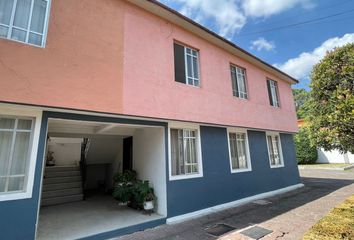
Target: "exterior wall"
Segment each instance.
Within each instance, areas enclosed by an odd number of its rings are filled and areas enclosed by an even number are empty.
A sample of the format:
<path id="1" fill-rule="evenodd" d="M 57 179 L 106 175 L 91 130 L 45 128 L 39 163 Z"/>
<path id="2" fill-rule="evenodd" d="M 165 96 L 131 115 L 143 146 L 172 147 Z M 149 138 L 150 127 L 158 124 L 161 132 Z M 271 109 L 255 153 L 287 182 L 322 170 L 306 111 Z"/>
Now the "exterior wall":
<path id="1" fill-rule="evenodd" d="M 47 39 L 45 48 L 40 48 L 0 38 L 0 70 L 1 76 L 0 101 L 5 101 L 60 107 L 111 112 L 121 112 L 122 106 L 122 79 L 123 71 L 122 67 L 123 55 L 123 12 L 122 1 L 116 0 L 92 0 L 84 2 L 68 0 L 52 0 Z"/>
<path id="2" fill-rule="evenodd" d="M 137 171 L 138 175 L 138 179 L 143 180 L 149 180 L 150 185 L 154 188 L 155 194 L 157 197 L 157 207 L 156 209 L 157 213 L 163 216 L 167 216 L 166 191 L 166 168 L 165 139 L 164 128 L 150 128 L 148 129 L 140 129 L 136 131 L 133 137 L 133 169 Z"/>
<path id="3" fill-rule="evenodd" d="M 39 204 L 40 184 L 42 176 L 42 171 L 44 155 L 43 155 L 45 147 L 46 132 L 47 120 L 45 116 L 43 116 L 40 126 L 40 132 L 39 137 L 33 139 L 34 142 L 38 142 L 38 154 L 34 153 L 36 156 L 36 162 L 34 166 L 35 168 L 34 175 L 34 179 L 31 180 L 33 184 L 32 193 L 30 198 L 8 201 L 0 201 L 0 224 L 1 228 L 0 239 L 34 239 L 36 228 L 35 228 L 37 221 L 37 213 Z M 42 141 L 38 140 L 42 138 Z"/>
<path id="4" fill-rule="evenodd" d="M 200 38 L 124 0 L 93 0 L 84 4 L 78 1 L 63 0 L 52 1 L 46 48 L 34 47 L 0 38 L 0 68 L 1 76 L 0 101 L 13 102 L 122 114 L 235 126 L 242 126 L 259 129 L 268 129 L 289 132 L 297 132 L 295 111 L 290 84 L 275 77 L 261 70 L 250 63 L 236 57 Z M 188 86 L 174 81 L 173 44 L 174 39 L 200 50 L 201 88 Z M 247 69 L 249 100 L 244 100 L 233 97 L 229 64 L 236 64 Z M 266 77 L 278 80 L 281 108 L 270 107 L 266 83 Z"/>
<path id="5" fill-rule="evenodd" d="M 125 56 L 124 69 L 123 109 L 125 114 L 210 123 L 234 126 L 246 126 L 251 128 L 281 130 L 287 132 L 297 132 L 295 108 L 290 84 L 275 77 L 232 55 L 200 38 L 133 5 L 127 5 L 125 13 L 124 52 Z M 201 84 L 200 88 L 185 85 L 174 81 L 174 64 L 173 45 L 175 39 L 200 50 Z M 248 80 L 249 100 L 244 100 L 233 97 L 232 90 L 230 68 L 230 63 L 246 68 Z M 266 77 L 278 80 L 281 108 L 270 107 L 266 83 Z"/>
<path id="6" fill-rule="evenodd" d="M 265 132 L 257 131 L 248 131 L 250 153 L 252 168 L 252 172 L 231 173 L 230 168 L 227 134 L 226 128 L 200 126 L 203 169 L 203 177 L 190 179 L 169 181 L 167 186 L 168 192 L 168 218 L 196 211 L 262 193 L 286 187 L 300 183 L 299 173 L 298 172 L 292 135 L 286 134 L 280 134 L 284 162 L 285 166 L 278 168 L 270 168 Z"/>
<path id="7" fill-rule="evenodd" d="M 317 162 L 320 163 L 354 163 L 354 154 L 349 153 L 349 152 L 345 154 L 341 154 L 340 152 L 336 150 L 330 151 L 326 151 L 323 149 L 318 149 L 318 158 Z"/>

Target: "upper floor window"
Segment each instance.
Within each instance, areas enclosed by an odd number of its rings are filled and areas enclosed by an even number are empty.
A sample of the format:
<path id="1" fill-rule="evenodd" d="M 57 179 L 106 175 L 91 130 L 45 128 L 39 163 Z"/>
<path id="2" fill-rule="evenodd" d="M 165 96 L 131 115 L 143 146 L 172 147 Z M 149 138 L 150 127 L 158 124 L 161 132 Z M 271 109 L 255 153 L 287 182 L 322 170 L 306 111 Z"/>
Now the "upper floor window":
<path id="1" fill-rule="evenodd" d="M 267 133 L 267 142 L 268 150 L 270 165 L 272 167 L 280 167 L 284 166 L 283 162 L 282 151 L 280 140 L 280 137 L 278 133 Z"/>
<path id="2" fill-rule="evenodd" d="M 49 10 L 49 0 L 0 0 L 0 37 L 5 38 L 38 46 L 43 47 L 45 42 L 47 23 L 48 14 Z"/>
<path id="3" fill-rule="evenodd" d="M 28 178 L 28 170 L 30 158 L 31 146 L 34 123 L 33 119 L 29 118 L 3 117 L 0 116 L 0 193 L 19 192 L 24 192 L 26 188 L 26 182 Z"/>
<path id="4" fill-rule="evenodd" d="M 246 70 L 242 68 L 235 66 L 232 65 L 230 66 L 231 70 L 232 88 L 233 92 L 233 96 L 235 96 L 243 99 L 247 99 L 247 89 L 246 84 L 247 86 L 246 79 Z"/>
<path id="5" fill-rule="evenodd" d="M 275 107 L 280 107 L 279 98 L 278 89 L 278 85 L 276 81 L 268 79 L 267 82 L 268 93 L 269 97 L 270 105 L 274 106 Z"/>
<path id="6" fill-rule="evenodd" d="M 230 160 L 231 166 L 231 171 L 233 172 L 250 171 L 251 169 L 251 164 L 249 150 L 248 142 L 247 131 L 243 130 L 236 130 L 228 129 L 229 151 Z"/>
<path id="7" fill-rule="evenodd" d="M 174 54 L 175 76 L 175 81 L 195 86 L 200 86 L 199 60 L 199 52 L 196 50 L 189 47 L 187 47 L 177 43 L 174 43 Z"/>

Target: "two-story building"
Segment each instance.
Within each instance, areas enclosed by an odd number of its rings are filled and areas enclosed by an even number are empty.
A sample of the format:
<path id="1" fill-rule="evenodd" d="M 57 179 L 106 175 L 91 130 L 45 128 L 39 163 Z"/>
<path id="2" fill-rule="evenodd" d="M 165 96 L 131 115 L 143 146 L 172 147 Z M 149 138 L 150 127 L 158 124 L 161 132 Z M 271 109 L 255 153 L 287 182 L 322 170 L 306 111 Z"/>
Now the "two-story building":
<path id="1" fill-rule="evenodd" d="M 293 135 L 298 130 L 291 86 L 296 80 L 225 39 L 154 0 L 95 0 L 85 1 L 55 0 L 1 0 L 0 8 L 0 239 L 71 239 L 75 238 L 104 239 L 167 223 L 171 224 L 250 201 L 292 190 L 301 186 L 295 155 Z M 107 191 L 114 186 L 112 178 L 115 173 L 132 169 L 137 171 L 138 179 L 149 180 L 157 197 L 154 214 L 147 215 L 116 203 Z"/>

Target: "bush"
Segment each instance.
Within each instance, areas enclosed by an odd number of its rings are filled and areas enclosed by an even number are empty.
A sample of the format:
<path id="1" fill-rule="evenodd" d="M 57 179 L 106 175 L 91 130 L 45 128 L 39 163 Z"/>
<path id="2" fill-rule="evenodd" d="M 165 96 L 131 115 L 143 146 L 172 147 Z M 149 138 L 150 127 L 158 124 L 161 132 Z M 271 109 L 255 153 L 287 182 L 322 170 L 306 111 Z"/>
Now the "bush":
<path id="1" fill-rule="evenodd" d="M 310 141 L 309 132 L 307 128 L 305 127 L 301 127 L 298 134 L 295 135 L 296 156 L 297 158 L 298 164 L 312 164 L 316 162 L 318 157 L 317 150 L 316 146 L 313 146 Z"/>

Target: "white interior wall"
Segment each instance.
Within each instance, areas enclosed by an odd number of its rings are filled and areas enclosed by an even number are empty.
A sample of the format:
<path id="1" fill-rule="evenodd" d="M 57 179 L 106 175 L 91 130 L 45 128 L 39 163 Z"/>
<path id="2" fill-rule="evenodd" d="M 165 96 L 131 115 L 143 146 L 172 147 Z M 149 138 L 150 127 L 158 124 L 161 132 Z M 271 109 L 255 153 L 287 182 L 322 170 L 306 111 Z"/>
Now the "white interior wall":
<path id="1" fill-rule="evenodd" d="M 349 153 L 343 154 L 336 150 L 330 151 L 326 151 L 323 149 L 318 149 L 318 158 L 317 162 L 320 163 L 354 163 L 354 154 Z"/>
<path id="2" fill-rule="evenodd" d="M 113 175 L 120 170 L 118 169 L 122 164 L 123 155 L 122 150 L 123 141 L 122 137 L 112 136 L 107 136 L 103 137 L 102 136 L 98 137 L 90 137 L 90 147 L 87 156 L 87 182 L 86 189 L 93 189 L 97 187 L 97 181 L 105 181 L 108 188 L 113 187 Z"/>
<path id="3" fill-rule="evenodd" d="M 59 166 L 68 165 L 76 165 L 80 162 L 81 154 L 81 148 L 82 138 L 59 138 L 51 137 L 49 141 L 48 142 L 48 151 L 52 151 L 55 160 L 55 164 Z"/>
<path id="4" fill-rule="evenodd" d="M 144 180 L 148 180 L 153 188 L 157 197 L 157 213 L 166 216 L 167 214 L 166 180 L 166 166 L 165 157 L 164 128 L 146 128 L 144 129 L 140 129 L 135 131 L 133 138 L 133 169 L 137 171 L 139 179 Z"/>

